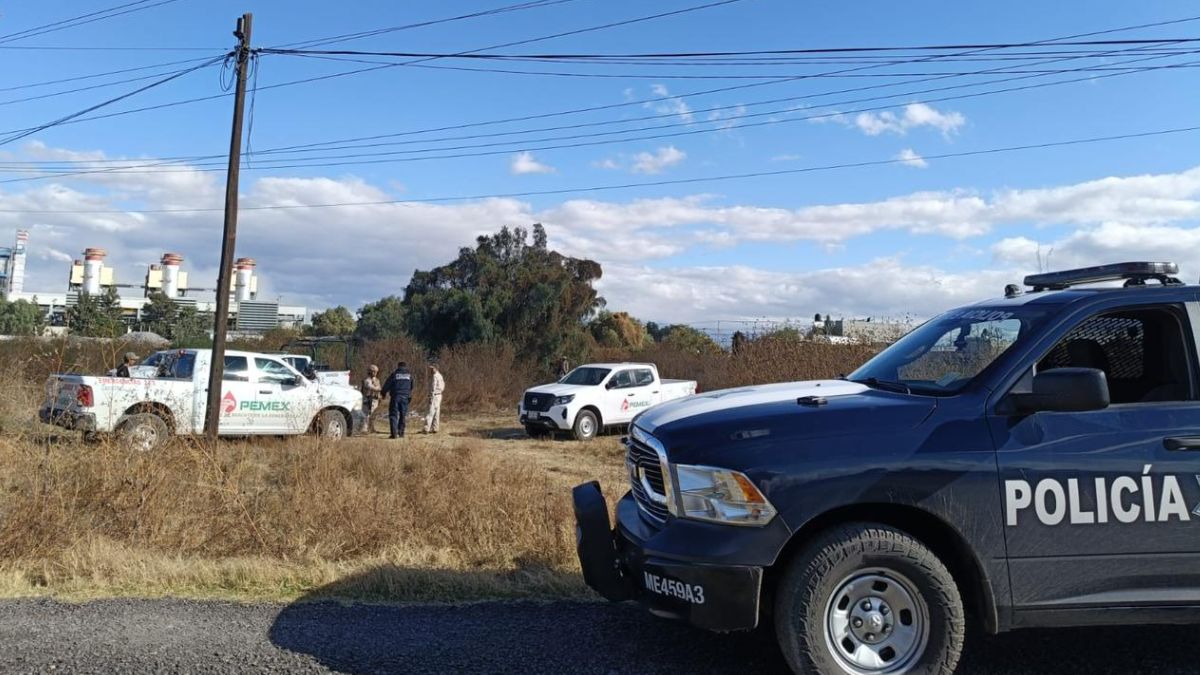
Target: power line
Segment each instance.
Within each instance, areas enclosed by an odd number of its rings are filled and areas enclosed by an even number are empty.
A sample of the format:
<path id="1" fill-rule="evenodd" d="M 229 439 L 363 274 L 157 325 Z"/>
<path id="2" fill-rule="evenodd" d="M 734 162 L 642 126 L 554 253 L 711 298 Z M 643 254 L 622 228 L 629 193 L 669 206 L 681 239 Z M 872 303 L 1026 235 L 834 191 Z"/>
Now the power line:
<path id="1" fill-rule="evenodd" d="M 407 131 L 348 138 L 288 146 L 279 149 L 294 149 L 361 141 L 368 141 L 480 127 L 515 123 L 612 110 L 658 103 L 787 83 L 799 80 L 869 69 L 868 68 L 833 71 L 796 78 L 786 78 L 764 82 L 732 85 L 672 95 L 658 96 L 614 103 L 589 106 L 543 113 L 433 127 Z M 1031 46 L 1044 45 L 1094 36 L 1199 21 L 1200 15 L 1181 18 L 1046 39 L 1024 43 Z M 897 65 L 941 59 L 943 54 L 928 58 L 888 62 L 881 65 Z M 973 52 L 962 52 L 951 56 L 970 56 Z"/>
<path id="2" fill-rule="evenodd" d="M 573 35 L 597 31 L 620 26 L 628 25 L 735 3 L 744 0 L 720 0 L 666 12 L 562 32 L 464 51 L 463 54 L 538 42 Z M 71 124 L 115 117 L 222 98 L 230 94 L 221 94 L 209 96 L 197 97 L 150 106 L 88 117 L 78 117 L 62 123 Z M 259 87 L 260 91 L 298 85 L 408 65 L 413 62 L 406 63 L 387 64 L 295 80 Z M 12 134 L 36 131 L 33 127 L 0 132 Z"/>
<path id="3" fill-rule="evenodd" d="M 691 122 L 520 141 L 516 140 L 405 151 L 320 156 L 306 159 L 291 157 L 261 160 L 254 170 L 337 166 L 446 159 L 496 155 L 520 151 L 536 151 L 621 143 L 724 131 L 722 124 L 733 123 L 739 128 L 831 118 L 840 115 L 879 111 L 895 107 L 896 103 L 846 110 L 837 107 L 914 96 L 1044 77 L 1050 74 L 1089 72 L 1097 67 L 1089 66 L 1006 78 L 984 82 L 975 82 L 825 103 L 819 107 L 836 108 L 835 112 L 805 115 L 775 120 L 769 116 L 794 113 L 792 108 L 745 114 L 712 122 L 713 128 L 691 129 L 687 131 L 583 143 L 571 143 L 538 147 L 530 144 L 553 141 L 605 137 L 692 126 Z M 546 131 L 568 130 L 621 123 L 678 117 L 678 113 L 672 112 L 623 120 L 582 123 L 508 132 L 463 135 L 451 137 L 294 149 L 270 149 L 259 151 L 255 155 L 290 154 L 347 149 L 355 149 L 509 136 Z M 36 170 L 64 172 L 31 177 L 8 179 L 0 183 L 18 182 L 101 173 L 147 173 L 138 169 L 158 167 L 176 162 L 213 159 L 217 156 L 186 157 L 133 160 L 75 161 L 80 164 L 114 163 L 119 165 L 110 168 L 68 171 L 46 167 Z M 962 95 L 910 101 L 907 103 L 934 103 L 1074 83 L 1168 68 L 1198 66 L 1200 61 L 1161 66 L 1124 67 L 1115 73 L 991 90 Z M 907 83 L 889 83 L 802 96 L 780 98 L 732 106 L 720 106 L 690 112 L 700 114 L 880 88 Z M 323 160 L 422 154 L 519 144 L 526 145 L 493 151 L 357 162 L 329 162 Z M 1010 72 L 1014 65 L 981 71 L 975 74 Z M 952 79 L 944 76 L 912 81 L 906 84 Z M 768 116 L 765 122 L 745 124 L 744 119 Z M 1169 56 L 1158 55 L 1136 59 L 1141 62 L 1164 59 Z M 206 171 L 204 163 L 181 171 Z M 17 165 L 23 162 L 2 162 L 0 167 Z M 35 163 L 69 164 L 69 161 Z M 151 163 L 130 164 L 138 161 Z"/>
<path id="4" fill-rule="evenodd" d="M 152 4 L 146 5 L 152 0 L 138 0 L 113 7 L 66 19 L 2 36 L 0 36 L 0 44 L 2 44 L 72 28 L 104 20 L 177 2 L 179 0 L 160 0 Z"/>
<path id="5" fill-rule="evenodd" d="M 261 211 L 393 205 L 411 203 L 432 203 L 556 195 L 727 181 L 899 164 L 909 160 L 898 158 L 883 159 L 810 166 L 799 168 L 700 177 L 637 182 L 545 190 L 393 200 L 307 204 L 298 204 L 240 207 L 246 211 Z M 1055 141 L 928 155 L 922 157 L 927 160 L 952 159 L 1135 139 L 1156 137 L 1200 131 L 1200 125 L 1177 128 Z M 60 214 L 87 215 L 118 214 L 193 213 L 220 212 L 221 208 L 164 208 L 160 209 L 58 210 L 0 209 L 0 213 L 12 213 L 32 215 Z"/>
<path id="6" fill-rule="evenodd" d="M 515 152 L 584 147 L 725 131 L 721 126 L 710 128 L 644 136 L 543 146 L 526 146 L 478 152 L 401 157 L 394 155 L 409 155 L 515 144 L 519 141 L 510 141 L 453 147 L 377 153 L 364 153 L 316 157 L 305 160 L 301 158 L 266 159 L 248 170 L 269 170 L 411 162 L 501 155 Z M 110 160 L 124 164 L 101 169 L 63 170 L 46 167 L 35 169 L 16 168 L 9 171 L 23 173 L 57 171 L 61 172 L 0 180 L 0 184 L 99 174 L 218 172 L 221 168 L 203 168 L 214 164 L 204 163 L 181 169 L 155 169 L 173 163 L 165 161 L 137 164 L 128 163 L 148 160 Z M 1083 82 L 1175 66 L 1148 66 L 1112 74 L 1012 87 L 968 94 L 915 101 L 909 103 L 928 103 L 979 97 L 1078 82 Z M 889 109 L 898 105 L 892 104 L 800 116 L 783 119 L 770 118 L 763 122 L 740 124 L 736 128 L 744 128 L 831 118 L 838 116 Z M 672 124 L 635 129 L 525 141 L 532 143 L 633 133 L 658 129 L 678 128 L 689 124 Z M 826 104 L 822 107 L 836 106 L 845 103 L 864 102 L 922 93 L 933 93 L 992 83 L 971 83 L 904 93 L 858 99 L 854 101 Z M 386 156 L 394 158 L 356 161 L 325 161 L 333 159 L 351 159 Z M 785 111 L 769 111 L 745 116 L 737 119 L 774 115 Z M 1007 78 L 1001 81 L 1025 80 L 1040 75 Z M 217 156 L 207 156 L 196 159 L 213 159 Z M 1200 66 L 1198 61 L 1185 65 Z"/>
<path id="7" fill-rule="evenodd" d="M 885 46 L 733 51 L 606 54 L 599 53 L 499 54 L 406 52 L 386 51 L 282 49 L 278 48 L 263 48 L 260 53 L 291 55 L 327 55 L 382 56 L 413 58 L 491 60 L 519 59 L 524 60 L 589 60 L 602 61 L 612 59 L 681 59 L 685 58 L 766 55 L 785 55 L 870 52 L 971 50 L 987 50 L 1010 49 L 1031 46 L 1028 42 L 1013 43 L 996 43 L 914 46 Z M 1200 38 L 1160 38 L 1153 39 L 1098 40 L 1092 41 L 1056 41 L 1055 46 L 1127 46 L 1143 44 L 1175 44 L 1197 42 Z"/>
<path id="8" fill-rule="evenodd" d="M 493 15 L 529 9 L 546 7 L 575 1 L 577 0 L 534 0 L 492 9 L 454 16 L 379 29 L 350 33 L 281 45 L 275 49 L 282 49 L 291 47 L 300 48 L 306 48 L 367 38 L 389 33 Z"/>
<path id="9" fill-rule="evenodd" d="M 182 70 L 131 91 L 90 106 L 81 110 L 45 123 L 21 132 L 10 135 L 0 140 L 0 146 L 10 143 L 46 129 L 52 128 L 109 105 L 131 97 L 148 90 L 160 86 L 192 72 L 214 64 L 223 60 L 226 56 L 220 56 L 187 69 Z"/>
<path id="10" fill-rule="evenodd" d="M 97 79 L 110 76 L 155 69 L 178 65 L 196 63 L 210 57 L 199 58 L 187 59 L 127 68 L 104 72 L 30 83 L 5 87 L 0 87 L 0 92 L 13 91 L 91 79 Z"/>

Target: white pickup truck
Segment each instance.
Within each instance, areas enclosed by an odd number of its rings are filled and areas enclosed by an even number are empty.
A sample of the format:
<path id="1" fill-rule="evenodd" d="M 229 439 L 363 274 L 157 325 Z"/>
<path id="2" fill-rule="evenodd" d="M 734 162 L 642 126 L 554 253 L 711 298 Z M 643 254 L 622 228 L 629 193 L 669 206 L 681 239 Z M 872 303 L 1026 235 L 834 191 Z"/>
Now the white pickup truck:
<path id="1" fill-rule="evenodd" d="M 124 378 L 61 374 L 51 375 L 46 384 L 46 399 L 38 413 L 42 422 L 91 433 L 113 433 L 132 446 L 147 450 L 156 447 L 172 435 L 203 434 L 207 401 L 207 386 L 212 350 L 169 350 L 158 359 L 157 376 Z M 275 355 L 227 350 L 225 357 L 219 428 L 220 435 L 293 435 L 314 432 L 334 441 L 363 429 L 362 394 L 350 386 L 310 381 Z"/>
<path id="2" fill-rule="evenodd" d="M 577 440 L 590 440 L 606 427 L 625 425 L 638 413 L 656 404 L 696 394 L 697 382 L 688 380 L 662 380 L 654 363 L 596 363 L 577 367 L 556 383 L 541 385 L 526 390 L 518 407 L 519 421 L 531 436 L 570 430 Z"/>

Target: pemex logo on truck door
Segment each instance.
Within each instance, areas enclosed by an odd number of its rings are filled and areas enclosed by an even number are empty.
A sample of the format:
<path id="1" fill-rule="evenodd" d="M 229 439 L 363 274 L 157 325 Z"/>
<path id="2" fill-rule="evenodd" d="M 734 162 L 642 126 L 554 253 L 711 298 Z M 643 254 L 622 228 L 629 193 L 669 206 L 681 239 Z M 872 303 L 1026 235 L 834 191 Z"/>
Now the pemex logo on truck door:
<path id="1" fill-rule="evenodd" d="M 222 398 L 222 410 L 224 414 L 229 415 L 236 411 L 238 407 L 238 402 L 232 391 L 228 391 Z"/>
<path id="2" fill-rule="evenodd" d="M 1053 526 L 1066 522 L 1073 525 L 1146 522 L 1166 523 L 1174 519 L 1180 522 L 1191 522 L 1193 515 L 1200 519 L 1200 503 L 1189 512 L 1179 477 L 1172 475 L 1155 476 L 1151 474 L 1152 465 L 1146 464 L 1140 476 L 1121 475 L 1114 478 L 1097 477 L 1092 480 L 1068 479 L 1065 484 L 1055 479 L 1042 479 L 1034 485 L 1025 480 L 1006 480 L 1004 485 L 1007 526 L 1018 526 L 1020 511 L 1032 508 L 1038 521 L 1044 525 Z M 1193 478 L 1200 484 L 1200 474 Z"/>

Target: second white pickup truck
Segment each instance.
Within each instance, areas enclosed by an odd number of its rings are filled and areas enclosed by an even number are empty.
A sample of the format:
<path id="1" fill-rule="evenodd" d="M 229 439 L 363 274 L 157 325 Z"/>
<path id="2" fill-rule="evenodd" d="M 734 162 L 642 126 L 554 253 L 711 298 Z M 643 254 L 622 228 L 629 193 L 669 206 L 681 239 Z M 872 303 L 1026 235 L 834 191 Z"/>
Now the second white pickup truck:
<path id="1" fill-rule="evenodd" d="M 155 377 L 98 377 L 73 374 L 51 375 L 46 385 L 46 399 L 38 414 L 43 422 L 90 433 L 115 433 L 123 442 L 141 449 L 152 450 L 171 436 L 202 434 L 207 406 L 207 386 L 212 350 L 182 349 L 160 353 Z M 275 355 L 227 350 L 225 355 L 219 426 L 220 435 L 292 435 L 313 432 L 335 441 L 363 428 L 362 394 L 347 385 L 310 381 Z"/>
<path id="2" fill-rule="evenodd" d="M 518 408 L 519 421 L 530 435 L 571 431 L 577 440 L 591 440 L 606 427 L 626 425 L 640 412 L 656 404 L 696 394 L 697 382 L 688 380 L 660 380 L 657 366 L 646 363 L 598 363 L 578 366 L 557 383 L 541 385 L 526 390 Z"/>

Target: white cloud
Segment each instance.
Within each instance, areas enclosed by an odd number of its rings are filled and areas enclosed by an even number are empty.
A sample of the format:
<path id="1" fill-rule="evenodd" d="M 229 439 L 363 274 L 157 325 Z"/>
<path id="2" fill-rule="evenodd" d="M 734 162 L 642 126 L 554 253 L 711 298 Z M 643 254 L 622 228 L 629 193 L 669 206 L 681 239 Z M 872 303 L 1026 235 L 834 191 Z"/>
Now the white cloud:
<path id="1" fill-rule="evenodd" d="M 284 300 L 318 308 L 339 303 L 354 307 L 404 289 L 414 269 L 426 269 L 452 259 L 459 247 L 502 226 L 545 222 L 552 246 L 569 254 L 593 257 L 604 265 L 603 291 L 613 304 L 649 318 L 684 320 L 717 316 L 911 313 L 922 316 L 974 297 L 989 297 L 1036 266 L 1037 237 L 1008 237 L 991 247 L 993 269 L 955 275 L 895 258 L 855 267 L 796 273 L 771 272 L 744 265 L 706 267 L 672 266 L 671 257 L 696 248 L 734 247 L 749 242 L 809 242 L 828 249 L 883 230 L 922 234 L 987 245 L 973 238 L 1006 224 L 1069 226 L 1076 230 L 1040 243 L 1055 269 L 1123 259 L 1174 259 L 1184 264 L 1187 278 L 1193 281 L 1200 270 L 1187 261 L 1200 259 L 1200 171 L 1200 167 L 1176 173 L 1106 178 L 1067 185 L 984 193 L 968 190 L 913 193 L 870 202 L 821 204 L 791 208 L 722 202 L 722 197 L 704 194 L 623 201 L 574 199 L 540 208 L 513 198 L 449 204 L 397 203 L 326 209 L 255 210 L 249 207 L 389 201 L 396 192 L 354 177 L 261 178 L 244 182 L 237 254 L 257 258 L 264 285 L 283 294 Z M 218 177 L 181 167 L 182 175 L 169 178 L 139 174 L 78 177 L 69 183 L 10 184 L 0 194 L 0 240 L 17 228 L 31 229 L 28 290 L 63 291 L 66 260 L 91 245 L 107 248 L 120 283 L 138 283 L 146 271 L 143 265 L 167 251 L 181 251 L 196 286 L 213 286 L 220 239 L 220 213 L 21 214 L 6 211 L 158 209 L 173 203 L 208 208 L 222 204 Z"/>
<path id="2" fill-rule="evenodd" d="M 690 107 L 682 98 L 672 97 L 667 87 L 661 84 L 655 84 L 650 87 L 653 95 L 663 100 L 645 102 L 644 107 L 662 115 L 677 115 L 683 123 L 690 124 L 696 121 Z"/>
<path id="3" fill-rule="evenodd" d="M 609 158 L 595 161 L 592 164 L 593 167 L 608 170 L 617 170 L 621 168 L 621 165 L 615 159 Z"/>
<path id="4" fill-rule="evenodd" d="M 523 151 L 513 155 L 510 165 L 510 172 L 515 175 L 538 174 L 543 174 L 554 173 L 556 169 L 535 159 L 532 153 L 528 151 Z"/>
<path id="5" fill-rule="evenodd" d="M 1107 222 L 1077 230 L 1062 238 L 1040 242 L 1024 237 L 1005 238 L 992 246 L 992 254 L 998 262 L 1027 269 L 1037 269 L 1039 253 L 1050 269 L 1059 270 L 1127 260 L 1171 261 L 1179 263 L 1182 277 L 1192 283 L 1200 273 L 1200 230 L 1200 226 L 1134 224 L 1117 222 Z"/>
<path id="6" fill-rule="evenodd" d="M 905 148 L 898 153 L 895 158 L 905 165 L 916 168 L 924 168 L 928 167 L 928 162 L 920 155 L 911 148 Z"/>
<path id="7" fill-rule="evenodd" d="M 681 163 L 687 156 L 685 152 L 678 149 L 673 145 L 658 148 L 654 153 L 642 152 L 635 155 L 631 171 L 635 173 L 648 174 L 660 174 L 664 169 Z"/>
<path id="8" fill-rule="evenodd" d="M 966 124 L 966 117 L 958 112 L 942 112 L 924 103 L 907 104 L 900 115 L 890 111 L 858 113 L 853 119 L 854 125 L 866 134 L 872 136 L 888 133 L 904 135 L 911 129 L 922 127 L 935 128 L 947 137 L 955 133 Z"/>
<path id="9" fill-rule="evenodd" d="M 788 162 L 797 161 L 803 158 L 801 154 L 787 153 L 771 156 L 769 161 L 776 162 Z"/>
<path id="10" fill-rule="evenodd" d="M 931 316 L 948 308 L 1000 295 L 1004 284 L 1019 280 L 1019 273 L 1011 270 L 974 270 L 967 274 L 951 273 L 929 266 L 907 266 L 898 258 L 882 258 L 859 266 L 830 268 L 803 272 L 773 272 L 745 266 L 685 267 L 672 268 L 608 265 L 598 286 L 610 304 L 649 320 L 679 322 L 765 317 L 774 319 L 811 317 L 814 312 L 830 313 L 836 316 L 875 316 L 896 319 Z"/>

